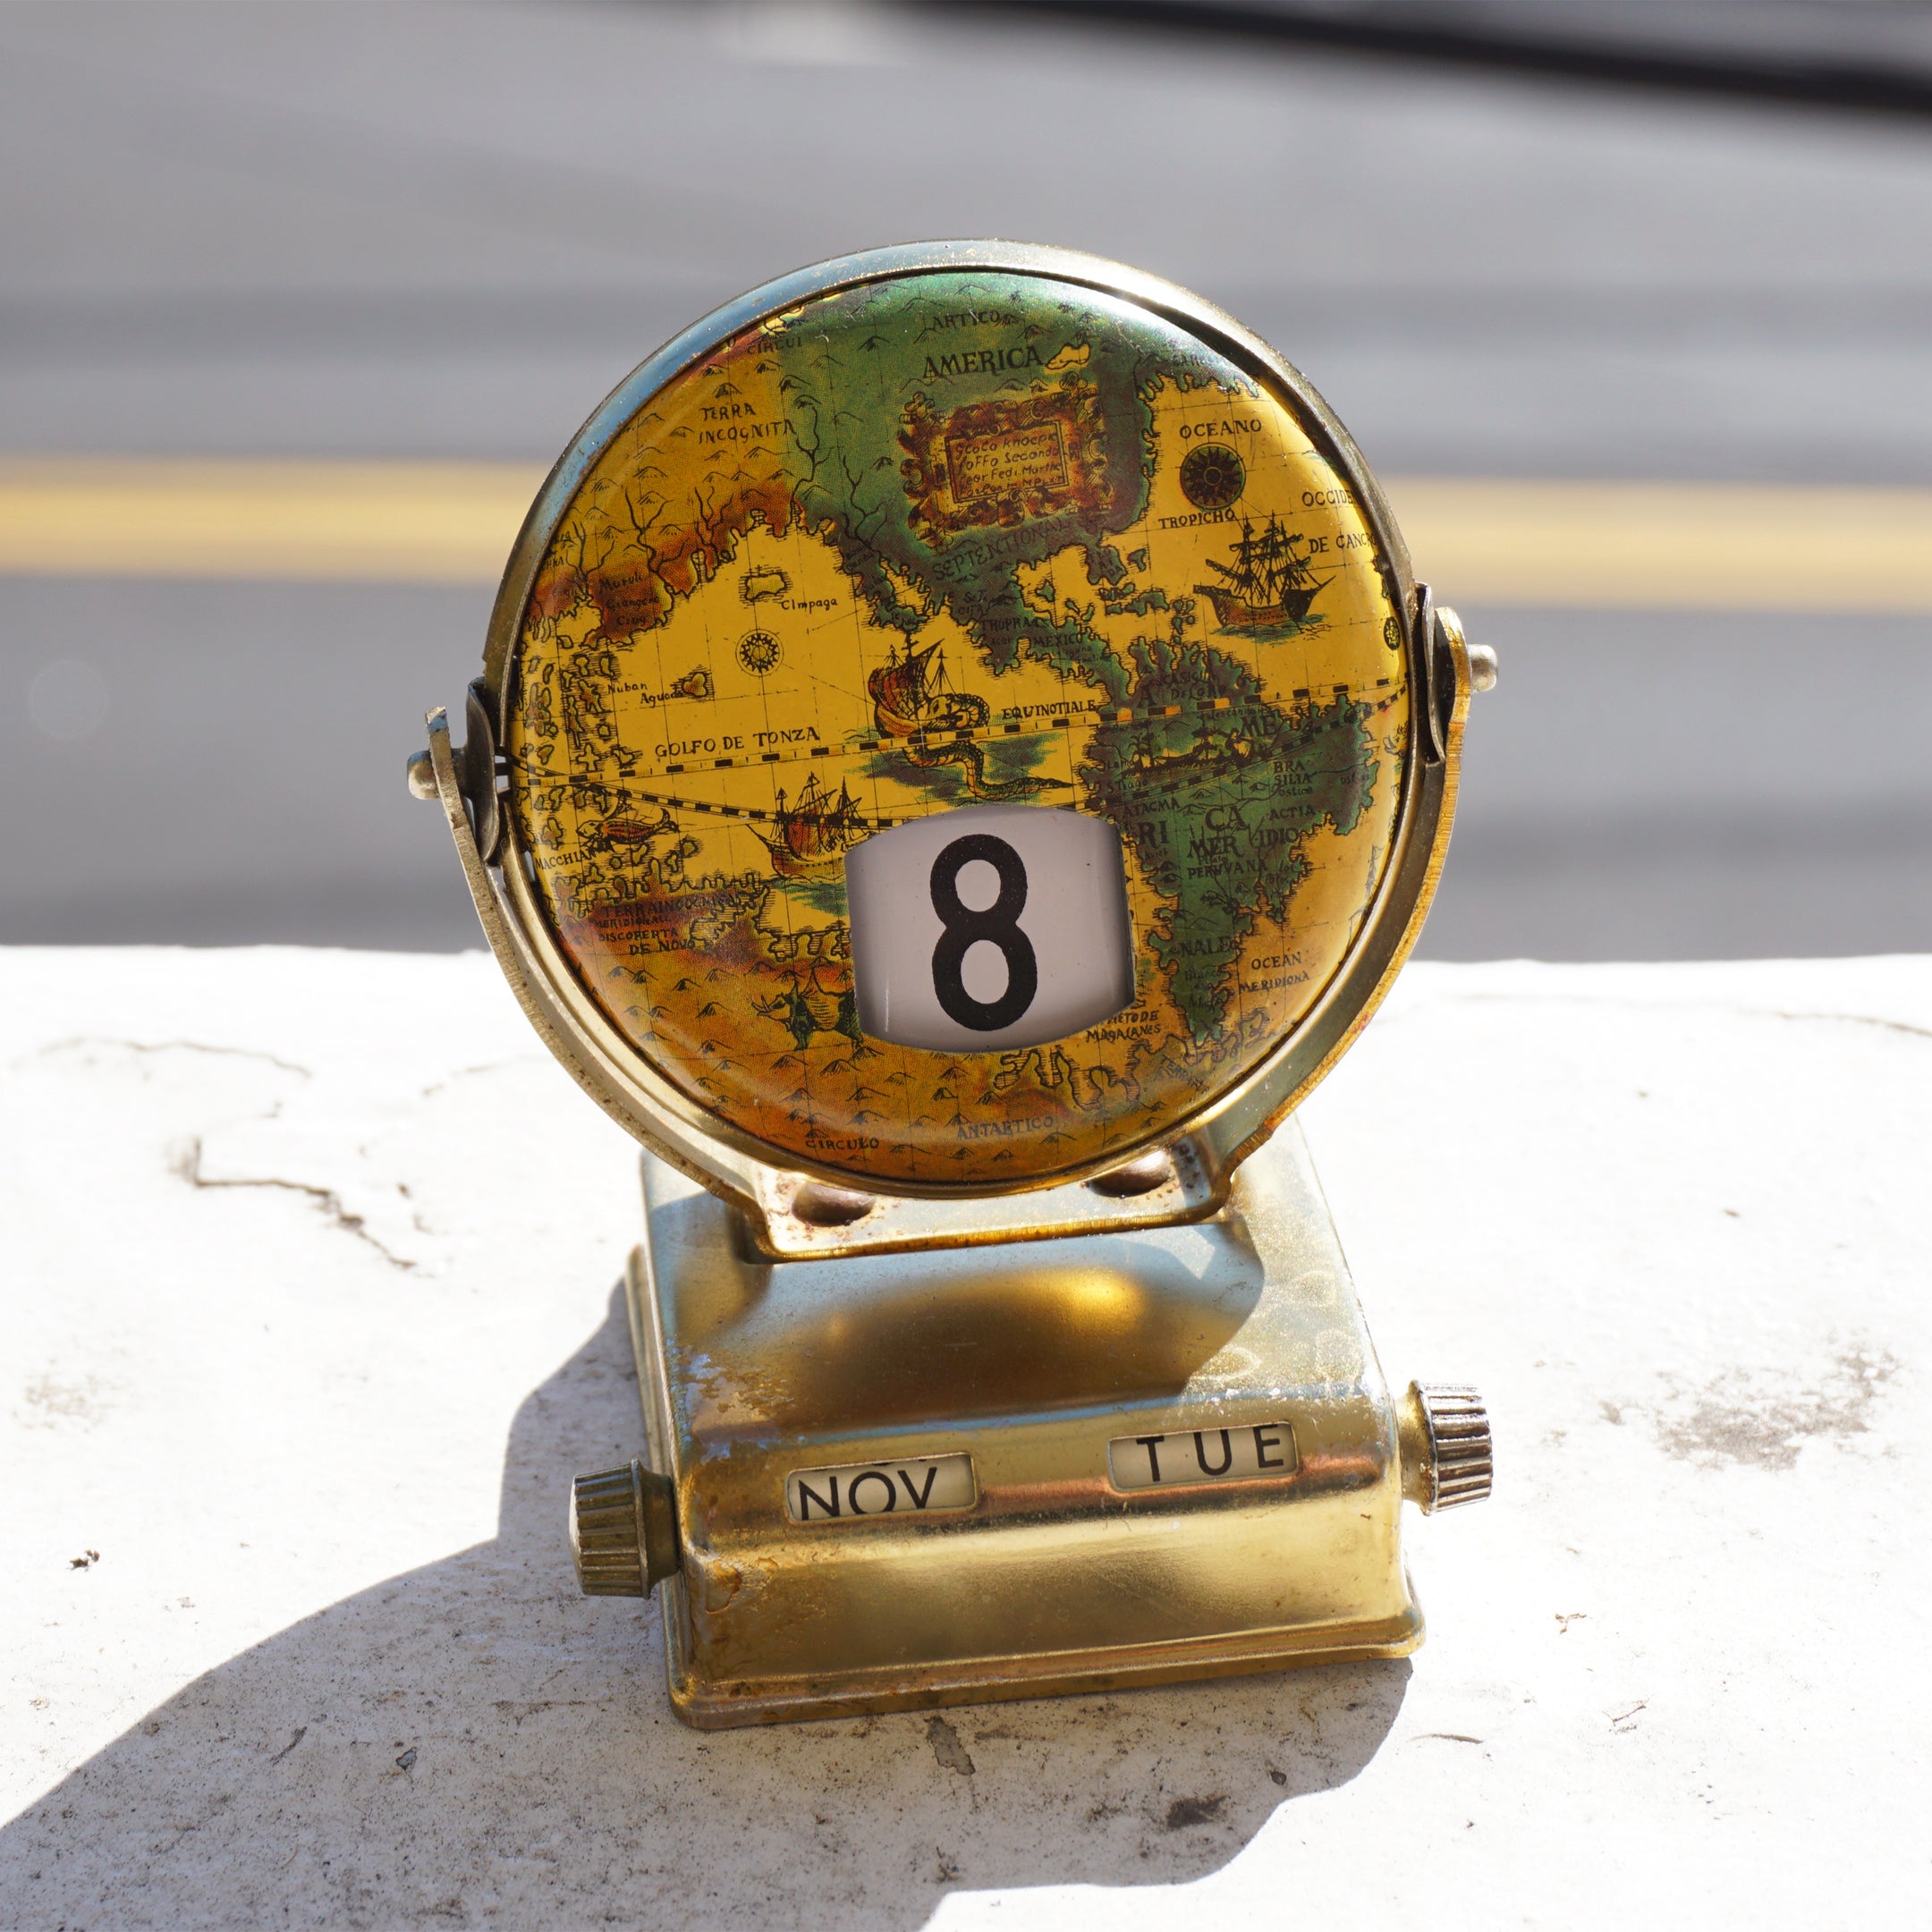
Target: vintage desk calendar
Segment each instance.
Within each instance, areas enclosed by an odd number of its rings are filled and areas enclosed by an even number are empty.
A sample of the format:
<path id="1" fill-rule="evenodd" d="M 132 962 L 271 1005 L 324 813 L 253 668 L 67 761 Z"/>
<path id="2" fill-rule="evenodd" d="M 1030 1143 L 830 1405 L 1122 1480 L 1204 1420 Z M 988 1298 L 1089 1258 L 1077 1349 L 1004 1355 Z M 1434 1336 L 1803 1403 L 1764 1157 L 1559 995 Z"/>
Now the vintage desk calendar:
<path id="1" fill-rule="evenodd" d="M 510 558 L 460 749 L 438 711 L 411 781 L 444 805 L 484 928 L 532 1023 L 590 1095 L 643 1143 L 644 1220 L 629 1291 L 645 1414 L 638 1458 L 573 1485 L 570 1535 L 586 1593 L 660 1594 L 673 1703 L 706 1727 L 1119 1686 L 1411 1650 L 1423 1631 L 1400 1552 L 1402 1499 L 1433 1510 L 1487 1494 L 1489 1425 L 1470 1388 L 1385 1385 L 1292 1111 L 1361 1029 L 1412 944 L 1444 860 L 1469 698 L 1495 671 L 1422 585 L 1362 458 L 1306 380 L 1230 318 L 1151 276 L 1061 250 L 976 242 L 889 249 L 834 261 L 767 285 L 699 323 L 645 362 L 596 412 L 546 482 Z"/>

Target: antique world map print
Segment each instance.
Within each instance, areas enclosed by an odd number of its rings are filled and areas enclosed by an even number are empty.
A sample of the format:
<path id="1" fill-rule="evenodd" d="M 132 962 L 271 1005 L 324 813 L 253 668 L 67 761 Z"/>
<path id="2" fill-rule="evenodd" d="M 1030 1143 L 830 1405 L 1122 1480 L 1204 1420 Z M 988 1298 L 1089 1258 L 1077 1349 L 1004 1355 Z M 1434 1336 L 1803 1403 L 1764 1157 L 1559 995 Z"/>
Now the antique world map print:
<path id="1" fill-rule="evenodd" d="M 1382 883 L 1398 813 L 1412 711 L 1392 575 L 1347 483 L 1314 448 L 1290 401 L 1166 320 L 1123 299 L 1038 275 L 929 271 L 817 299 L 747 330 L 651 396 L 601 453 L 557 527 L 527 604 L 504 732 L 515 827 L 562 948 L 611 1022 L 692 1100 L 772 1151 L 874 1182 L 1000 1189 L 1125 1152 L 1248 1074 L 1297 1024 L 1336 972 Z M 1123 848 L 1135 949 L 1133 1002 L 1098 1026 L 1023 1052 L 939 1053 L 869 1039 L 858 1023 L 843 856 L 877 830 L 987 802 L 1080 812 L 1113 825 Z"/>

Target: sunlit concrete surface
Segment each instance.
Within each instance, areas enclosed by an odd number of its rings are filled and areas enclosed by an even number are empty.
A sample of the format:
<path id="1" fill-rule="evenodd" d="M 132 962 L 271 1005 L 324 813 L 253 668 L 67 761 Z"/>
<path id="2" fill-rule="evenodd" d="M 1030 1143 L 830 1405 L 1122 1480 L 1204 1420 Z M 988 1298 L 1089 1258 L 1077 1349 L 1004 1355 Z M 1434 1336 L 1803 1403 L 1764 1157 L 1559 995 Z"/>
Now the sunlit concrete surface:
<path id="1" fill-rule="evenodd" d="M 668 1715 L 656 1606 L 576 1597 L 562 1530 L 566 1479 L 638 1449 L 636 1392 L 613 1284 L 637 1224 L 631 1148 L 541 1052 L 487 960 L 284 951 L 129 951 L 0 953 L 0 1351 L 8 1506 L 1 1514 L 0 1923 L 27 1928 L 496 1926 L 1219 1928 L 1894 1924 L 1921 1886 L 1929 1665 L 1914 1633 L 1925 1590 L 1932 1244 L 1922 1204 L 1932 961 L 1611 968 L 1418 967 L 1304 1115 L 1387 1370 L 1480 1383 L 1496 1422 L 1498 1483 L 1488 1504 L 1411 1526 L 1411 1557 L 1432 1633 L 1414 1660 L 1121 1695 L 699 1736 Z"/>

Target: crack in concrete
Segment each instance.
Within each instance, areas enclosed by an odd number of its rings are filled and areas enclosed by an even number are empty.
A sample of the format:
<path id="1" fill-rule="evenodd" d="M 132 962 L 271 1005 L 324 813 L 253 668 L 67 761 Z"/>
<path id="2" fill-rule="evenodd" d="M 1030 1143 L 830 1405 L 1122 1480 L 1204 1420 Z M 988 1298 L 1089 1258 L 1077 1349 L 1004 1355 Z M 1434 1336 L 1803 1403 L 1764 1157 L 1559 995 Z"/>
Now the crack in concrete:
<path id="1" fill-rule="evenodd" d="M 197 1190 L 228 1188 L 270 1188 L 301 1193 L 315 1202 L 336 1227 L 373 1247 L 391 1266 L 404 1271 L 415 1271 L 419 1263 L 395 1252 L 368 1229 L 364 1217 L 348 1209 L 336 1190 L 280 1176 L 211 1178 L 202 1173 L 203 1142 L 199 1135 L 191 1138 L 171 1165 L 175 1173 Z M 77 1049 L 108 1048 L 141 1055 L 182 1052 L 250 1060 L 306 1080 L 316 1077 L 312 1069 L 264 1050 L 221 1045 L 184 1038 L 147 1041 L 115 1036 L 76 1035 L 41 1046 L 12 1063 L 13 1068 Z M 279 1102 L 259 1118 L 275 1119 L 281 1112 Z"/>
<path id="2" fill-rule="evenodd" d="M 304 1078 L 313 1079 L 313 1070 L 263 1050 L 216 1045 L 188 1039 L 177 1039 L 147 1042 L 115 1036 L 73 1036 L 38 1046 L 13 1063 L 16 1067 L 72 1049 L 91 1046 L 114 1047 L 136 1054 L 151 1055 L 181 1051 L 254 1060 Z"/>
<path id="3" fill-rule="evenodd" d="M 232 1794 L 217 1794 L 203 1815 L 189 1823 L 174 1826 L 174 1836 L 165 1843 L 156 1848 L 156 1855 L 164 1857 L 173 1853 L 186 1838 L 201 1829 L 217 1817 L 232 1801 Z"/>
<path id="4" fill-rule="evenodd" d="M 419 1097 L 428 1098 L 446 1090 L 459 1081 L 468 1078 L 478 1077 L 524 1063 L 538 1063 L 535 1055 L 521 1055 L 459 1068 L 420 1089 Z"/>
<path id="5" fill-rule="evenodd" d="M 240 1189 L 273 1189 L 299 1193 L 309 1197 L 336 1227 L 369 1245 L 393 1267 L 403 1271 L 415 1271 L 419 1263 L 394 1252 L 366 1227 L 364 1217 L 347 1209 L 336 1191 L 318 1184 L 275 1176 L 209 1178 L 201 1174 L 203 1146 L 200 1135 L 191 1137 L 174 1165 L 176 1173 L 196 1190 Z"/>

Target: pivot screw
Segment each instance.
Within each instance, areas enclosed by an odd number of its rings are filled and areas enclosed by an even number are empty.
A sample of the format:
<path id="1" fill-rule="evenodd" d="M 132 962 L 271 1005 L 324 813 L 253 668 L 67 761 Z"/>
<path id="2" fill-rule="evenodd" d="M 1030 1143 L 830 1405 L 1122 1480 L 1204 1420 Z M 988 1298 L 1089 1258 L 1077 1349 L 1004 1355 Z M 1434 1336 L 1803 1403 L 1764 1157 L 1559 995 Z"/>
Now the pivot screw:
<path id="1" fill-rule="evenodd" d="M 1491 1493 L 1493 1468 L 1491 1428 L 1482 1396 L 1470 1386 L 1412 1383 L 1398 1406 L 1397 1418 L 1403 1495 L 1428 1513 L 1485 1499 Z"/>
<path id="2" fill-rule="evenodd" d="M 1487 645 L 1470 644 L 1466 647 L 1471 692 L 1480 694 L 1493 690 L 1498 682 L 1499 671 L 1497 655 L 1494 648 Z"/>
<path id="3" fill-rule="evenodd" d="M 410 755 L 407 763 L 408 785 L 411 796 L 419 800 L 434 801 L 439 796 L 430 753 L 427 750 L 419 750 Z"/>

